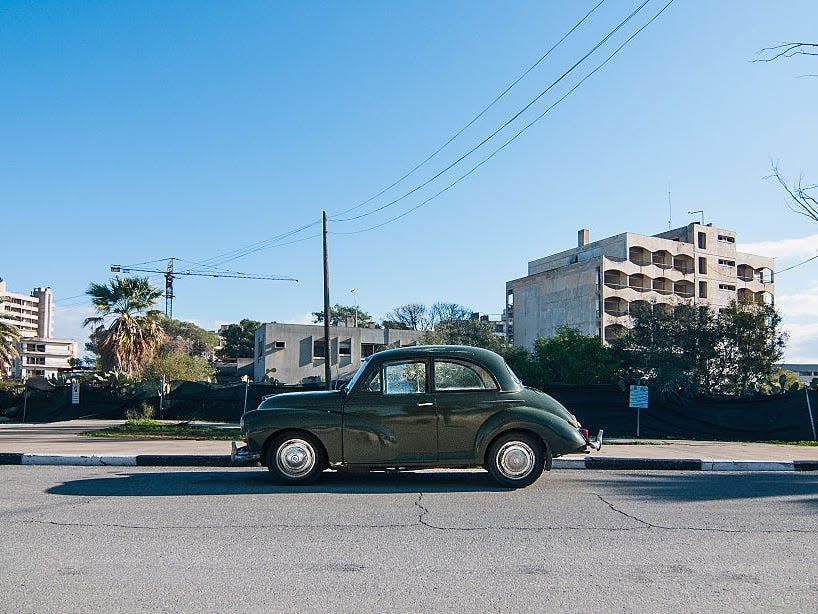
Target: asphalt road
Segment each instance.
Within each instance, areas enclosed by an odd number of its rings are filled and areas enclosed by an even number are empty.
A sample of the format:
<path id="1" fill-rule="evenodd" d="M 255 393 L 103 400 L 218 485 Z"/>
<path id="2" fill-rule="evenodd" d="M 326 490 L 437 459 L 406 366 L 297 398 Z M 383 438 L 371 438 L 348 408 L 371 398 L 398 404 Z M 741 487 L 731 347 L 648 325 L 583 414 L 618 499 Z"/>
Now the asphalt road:
<path id="1" fill-rule="evenodd" d="M 0 477 L 0 612 L 158 611 L 378 611 L 652 611 L 813 611 L 818 600 L 818 474 L 764 473 L 553 471 L 525 491 L 498 490 L 482 472 L 438 472 L 392 475 L 330 475 L 319 485 L 297 490 L 274 486 L 261 469 L 179 470 L 1 466 Z"/>

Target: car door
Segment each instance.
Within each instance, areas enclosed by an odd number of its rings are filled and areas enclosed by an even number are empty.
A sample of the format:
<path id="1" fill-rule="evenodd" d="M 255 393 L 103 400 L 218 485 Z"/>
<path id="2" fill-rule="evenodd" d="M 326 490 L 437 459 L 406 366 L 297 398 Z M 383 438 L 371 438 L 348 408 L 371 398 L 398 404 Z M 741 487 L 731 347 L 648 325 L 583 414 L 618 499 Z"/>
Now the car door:
<path id="1" fill-rule="evenodd" d="M 507 405 L 507 400 L 503 396 L 495 379 L 488 370 L 473 362 L 460 359 L 440 357 L 433 360 L 432 371 L 432 378 L 433 385 L 432 398 L 438 413 L 438 444 L 440 461 L 456 464 L 471 464 L 475 459 L 475 439 L 480 426 L 492 415 Z"/>
<path id="2" fill-rule="evenodd" d="M 366 373 L 350 392 L 344 406 L 343 439 L 345 463 L 368 465 L 419 464 L 436 462 L 438 454 L 437 443 L 437 416 L 433 402 L 428 391 L 429 363 L 427 359 L 401 359 L 372 364 L 370 372 Z"/>

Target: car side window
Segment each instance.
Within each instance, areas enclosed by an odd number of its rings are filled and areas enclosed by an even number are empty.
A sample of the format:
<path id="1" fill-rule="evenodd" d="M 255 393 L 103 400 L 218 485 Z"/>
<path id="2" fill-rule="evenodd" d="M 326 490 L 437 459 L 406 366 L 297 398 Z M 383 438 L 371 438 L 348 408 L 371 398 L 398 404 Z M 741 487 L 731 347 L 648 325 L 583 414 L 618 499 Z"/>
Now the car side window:
<path id="1" fill-rule="evenodd" d="M 463 361 L 445 360 L 434 360 L 434 382 L 435 390 L 440 391 L 471 390 L 497 390 L 497 384 L 488 372 L 483 368 L 475 364 Z"/>
<path id="2" fill-rule="evenodd" d="M 362 387 L 363 391 L 368 392 L 381 393 L 381 374 L 379 369 L 374 374 L 364 386 Z"/>
<path id="3" fill-rule="evenodd" d="M 383 370 L 383 392 L 385 395 L 404 394 L 417 394 L 426 392 L 426 363 L 423 361 L 403 361 L 399 362 L 385 363 Z"/>

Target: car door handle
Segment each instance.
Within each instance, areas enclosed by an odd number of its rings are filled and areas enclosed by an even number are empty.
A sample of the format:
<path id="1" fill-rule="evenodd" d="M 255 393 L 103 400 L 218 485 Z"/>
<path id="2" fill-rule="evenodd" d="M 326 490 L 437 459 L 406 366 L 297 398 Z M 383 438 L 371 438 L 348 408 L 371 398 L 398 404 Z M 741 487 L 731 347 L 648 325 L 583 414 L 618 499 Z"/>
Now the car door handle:
<path id="1" fill-rule="evenodd" d="M 432 406 L 435 404 L 432 402 L 421 402 L 417 403 L 418 408 L 419 407 L 425 407 Z"/>

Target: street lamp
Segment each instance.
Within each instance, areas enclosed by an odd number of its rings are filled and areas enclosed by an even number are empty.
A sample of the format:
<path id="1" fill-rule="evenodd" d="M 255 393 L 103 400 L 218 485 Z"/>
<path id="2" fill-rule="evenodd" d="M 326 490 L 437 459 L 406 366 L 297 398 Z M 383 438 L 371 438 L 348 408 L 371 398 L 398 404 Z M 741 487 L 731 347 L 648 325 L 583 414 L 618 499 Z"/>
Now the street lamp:
<path id="1" fill-rule="evenodd" d="M 350 292 L 353 296 L 355 310 L 354 315 L 354 327 L 356 327 L 357 329 L 358 323 L 358 307 L 356 297 L 356 288 L 351 288 Z"/>

